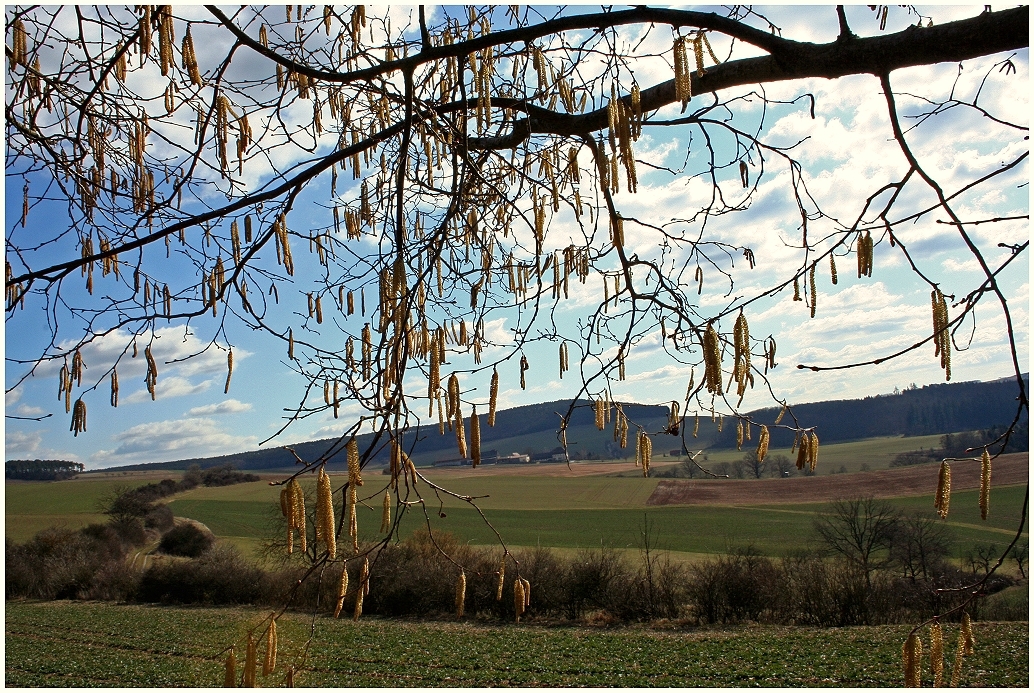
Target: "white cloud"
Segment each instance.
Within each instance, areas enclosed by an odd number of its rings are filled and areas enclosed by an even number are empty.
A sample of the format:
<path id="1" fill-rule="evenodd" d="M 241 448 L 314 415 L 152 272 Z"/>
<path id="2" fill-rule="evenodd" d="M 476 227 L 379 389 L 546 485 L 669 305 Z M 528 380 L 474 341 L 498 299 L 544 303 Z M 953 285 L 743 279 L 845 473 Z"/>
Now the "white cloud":
<path id="1" fill-rule="evenodd" d="M 10 459 L 49 459 L 73 461 L 80 461 L 80 456 L 75 453 L 52 449 L 43 444 L 46 429 L 30 431 L 12 430 L 8 428 L 5 432 L 5 458 Z"/>
<path id="2" fill-rule="evenodd" d="M 221 429 L 213 419 L 200 417 L 153 422 L 134 426 L 111 437 L 118 446 L 113 450 L 100 450 L 91 457 L 92 461 L 103 464 L 123 464 L 135 461 L 160 461 L 201 456 L 209 456 L 237 452 L 255 447 L 258 440 L 256 436 L 234 436 Z"/>
<path id="3" fill-rule="evenodd" d="M 48 413 L 43 408 L 22 403 L 15 409 L 17 416 L 28 417 L 38 417 Z"/>
<path id="4" fill-rule="evenodd" d="M 42 433 L 38 431 L 29 432 L 9 430 L 5 432 L 5 453 L 7 458 L 16 458 L 21 457 L 34 456 L 42 442 Z"/>
<path id="5" fill-rule="evenodd" d="M 159 377 L 155 389 L 156 399 L 165 399 L 197 394 L 207 391 L 215 381 L 211 379 L 194 384 L 186 378 L 175 376 L 171 376 L 166 378 Z M 145 389 L 141 389 L 120 400 L 120 403 L 137 403 L 151 400 L 150 393 Z"/>
<path id="6" fill-rule="evenodd" d="M 19 401 L 23 393 L 23 386 L 18 386 L 5 393 L 5 407 L 9 408 Z"/>
<path id="7" fill-rule="evenodd" d="M 241 402 L 235 399 L 230 399 L 220 402 L 191 408 L 187 413 L 188 416 L 206 416 L 237 413 L 248 411 L 252 409 L 252 404 Z"/>

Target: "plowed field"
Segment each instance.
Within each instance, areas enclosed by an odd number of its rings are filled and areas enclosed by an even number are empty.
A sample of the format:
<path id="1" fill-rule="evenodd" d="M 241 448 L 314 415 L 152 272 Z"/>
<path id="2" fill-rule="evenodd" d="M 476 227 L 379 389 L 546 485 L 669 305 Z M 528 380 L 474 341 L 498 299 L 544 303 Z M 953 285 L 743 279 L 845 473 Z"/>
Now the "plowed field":
<path id="1" fill-rule="evenodd" d="M 837 475 L 822 475 L 781 479 L 739 480 L 712 479 L 700 480 L 661 480 L 647 501 L 646 505 L 752 505 L 778 503 L 822 502 L 842 498 L 853 498 L 871 495 L 880 498 L 886 498 L 933 493 L 937 485 L 939 464 L 931 463 L 911 467 Z M 1015 453 L 999 456 L 992 465 L 992 487 L 1025 483 L 1029 476 L 1028 453 Z M 975 489 L 979 487 L 980 465 L 978 461 L 957 461 L 951 463 L 952 490 Z"/>

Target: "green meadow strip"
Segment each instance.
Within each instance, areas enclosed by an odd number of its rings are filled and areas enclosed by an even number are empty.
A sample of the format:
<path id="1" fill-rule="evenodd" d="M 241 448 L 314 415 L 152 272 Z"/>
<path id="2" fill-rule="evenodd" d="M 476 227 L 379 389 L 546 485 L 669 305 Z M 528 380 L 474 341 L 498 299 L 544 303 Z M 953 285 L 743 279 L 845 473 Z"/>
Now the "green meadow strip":
<path id="1" fill-rule="evenodd" d="M 278 621 L 279 643 L 277 671 L 258 682 L 265 687 L 283 685 L 286 665 L 297 666 L 296 685 L 329 687 L 608 686 L 635 687 L 769 686 L 878 687 L 901 686 L 900 647 L 910 627 L 892 626 L 821 629 L 759 626 L 690 630 L 633 627 L 605 629 L 366 619 L 356 622 L 289 613 Z M 248 627 L 259 625 L 269 612 L 251 609 L 168 608 L 61 602 L 7 602 L 5 610 L 5 685 L 10 686 L 219 686 L 223 678 L 221 650 L 236 641 L 240 661 Z M 1018 623 L 976 623 L 976 654 L 965 659 L 961 677 L 962 686 L 1028 686 L 1028 623 Z M 949 661 L 953 657 L 957 626 L 948 623 L 945 636 Z M 300 658 L 312 624 L 316 632 L 304 664 Z M 924 685 L 930 685 L 928 668 L 924 667 Z"/>

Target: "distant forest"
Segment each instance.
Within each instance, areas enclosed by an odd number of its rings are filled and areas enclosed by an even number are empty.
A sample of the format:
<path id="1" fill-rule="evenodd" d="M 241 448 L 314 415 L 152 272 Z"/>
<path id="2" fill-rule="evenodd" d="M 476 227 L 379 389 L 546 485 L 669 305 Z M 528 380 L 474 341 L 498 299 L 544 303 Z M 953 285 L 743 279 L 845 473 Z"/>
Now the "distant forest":
<path id="1" fill-rule="evenodd" d="M 815 426 L 821 442 L 831 443 L 890 435 L 915 436 L 985 430 L 1010 424 L 1016 412 L 1016 382 L 1004 379 L 999 381 L 950 383 L 908 388 L 899 393 L 855 399 L 791 405 L 801 426 Z M 482 451 L 497 447 L 500 454 L 519 452 L 531 455 L 553 451 L 559 444 L 555 435 L 562 413 L 566 411 L 570 401 L 556 401 L 499 411 L 495 428 L 488 427 L 482 418 Z M 580 402 L 569 424 L 567 436 L 573 459 L 634 455 L 634 442 L 621 451 L 613 441 L 611 427 L 601 432 L 594 427 L 594 412 L 589 402 Z M 209 458 L 126 466 L 121 470 L 182 469 L 194 463 L 205 469 L 229 463 L 242 470 L 255 470 L 293 467 L 296 459 L 284 446 L 268 449 Z M 454 434 L 439 435 L 437 424 L 406 435 L 405 448 L 422 463 L 457 455 Z M 698 435 L 690 447 L 735 448 L 735 421 L 726 419 L 720 433 L 708 417 L 701 416 Z M 661 432 L 667 423 L 668 409 L 662 406 L 624 404 L 625 413 L 631 421 L 651 432 Z M 315 460 L 336 442 L 333 438 L 290 445 L 302 459 Z M 772 428 L 770 446 L 790 448 L 793 432 Z M 775 407 L 750 412 L 751 419 L 760 424 L 772 424 L 780 411 Z M 657 454 L 681 447 L 678 437 L 659 436 L 654 442 Z M 344 444 L 339 442 L 329 463 L 332 468 L 345 468 Z M 382 452 L 374 464 L 386 462 L 387 451 Z M 691 432 L 694 420 L 689 417 L 687 427 Z M 369 438 L 361 435 L 360 444 Z"/>
<path id="2" fill-rule="evenodd" d="M 5 478 L 31 480 L 55 480 L 71 478 L 84 470 L 84 464 L 76 462 L 55 460 L 10 460 L 5 463 Z"/>

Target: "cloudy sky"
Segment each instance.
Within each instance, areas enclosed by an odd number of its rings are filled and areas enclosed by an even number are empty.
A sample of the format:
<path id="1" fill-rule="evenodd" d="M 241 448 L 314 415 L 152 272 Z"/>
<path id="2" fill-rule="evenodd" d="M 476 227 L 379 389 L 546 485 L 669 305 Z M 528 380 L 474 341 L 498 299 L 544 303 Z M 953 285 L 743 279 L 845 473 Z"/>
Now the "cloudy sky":
<path id="1" fill-rule="evenodd" d="M 155 402 L 144 387 L 144 359 L 121 358 L 119 369 L 121 392 L 118 409 L 108 406 L 106 384 L 84 398 L 89 408 L 88 430 L 73 438 L 57 387 L 58 362 L 42 363 L 27 378 L 24 360 L 50 331 L 45 313 L 29 310 L 6 321 L 6 458 L 74 458 L 94 468 L 252 450 L 282 427 L 285 413 L 305 398 L 305 382 L 288 363 L 282 343 L 252 334 L 238 323 L 229 338 L 235 349 L 231 389 L 225 395 L 226 353 L 207 325 L 159 324 L 152 349 L 160 371 Z M 796 364 L 831 366 L 880 358 L 928 337 L 931 329 L 930 287 L 912 273 L 904 254 L 884 241 L 875 246 L 872 277 L 856 278 L 854 254 L 837 257 L 839 282 L 832 286 L 828 270 L 817 275 L 818 309 L 813 319 L 805 303 L 792 301 L 792 288 L 749 306 L 751 335 L 777 339 L 779 366 L 768 374 L 773 394 L 792 403 L 867 396 L 945 380 L 931 344 L 879 366 L 820 372 L 796 369 Z M 808 227 L 814 240 L 851 224 L 862 213 L 866 197 L 903 176 L 908 166 L 891 135 L 886 105 L 877 77 L 857 76 L 764 85 L 767 99 L 788 102 L 767 110 L 762 126 L 765 143 L 788 148 L 801 165 L 812 207 L 830 215 Z M 922 120 L 915 118 L 950 96 L 971 103 L 979 91 L 979 106 L 999 120 L 1028 127 L 1028 51 L 966 62 L 902 70 L 891 75 L 901 113 L 913 128 L 906 137 L 922 165 L 950 192 L 1020 156 L 1028 148 L 1025 133 L 960 106 Z M 706 272 L 700 312 L 713 314 L 736 302 L 773 286 L 802 265 L 800 217 L 790 191 L 791 168 L 772 155 L 746 211 L 710 219 L 707 236 L 750 246 L 758 263 L 753 270 L 740 258 L 721 267 L 736 281 L 733 290 L 717 271 Z M 637 158 L 660 168 L 686 171 L 681 176 L 640 166 L 639 192 L 617 194 L 616 203 L 624 217 L 665 223 L 689 213 L 712 194 L 710 182 L 694 174 L 702 170 L 700 131 L 648 126 L 636 146 Z M 983 281 L 979 265 L 942 214 L 934 212 L 895 232 L 925 275 L 959 300 Z M 1012 373 L 1001 307 L 987 296 L 957 334 L 951 380 L 989 380 Z M 657 329 L 639 340 L 628 359 L 628 379 L 614 384 L 614 398 L 663 404 L 684 397 L 690 369 L 663 353 Z M 1025 161 L 1011 172 L 958 198 L 955 209 L 964 222 L 1028 214 L 1030 172 Z M 558 379 L 556 344 L 529 348 L 533 368 L 528 389 L 521 391 L 513 362 L 501 368 L 500 408 L 556 399 L 573 394 L 572 378 Z M 781 6 L 760 10 L 791 39 L 822 42 L 836 38 L 838 26 L 832 6 Z M 1028 370 L 1029 260 L 1025 253 L 998 277 L 1010 305 L 1022 369 Z M 973 225 L 967 229 L 992 268 L 1009 256 L 999 243 L 1021 243 L 1029 237 L 1027 220 Z M 326 411 L 300 421 L 265 445 L 328 437 L 343 431 L 359 408 L 346 405 L 337 421 Z M 127 349 L 128 335 L 116 329 L 82 351 L 88 373 L 105 370 Z M 573 292 L 557 313 L 556 322 L 571 325 L 600 297 L 600 279 L 593 278 L 584 286 L 572 281 Z M 641 54 L 670 55 L 671 32 L 652 32 L 643 43 L 642 27 L 629 27 L 621 36 Z M 644 227 L 627 224 L 626 248 L 645 257 L 657 253 L 658 236 Z M 892 221 L 929 206 L 934 198 L 917 183 L 906 188 Z M 636 64 L 636 79 L 645 87 L 672 77 L 666 61 L 659 58 Z M 852 27 L 859 36 L 880 34 L 875 15 L 863 6 L 849 9 Z M 6 177 L 8 233 L 20 214 L 22 178 Z M 920 8 L 937 24 L 973 15 L 982 7 Z M 759 98 L 738 102 L 735 122 L 746 128 L 760 126 Z M 561 219 L 549 229 L 547 246 L 563 247 L 572 227 Z M 486 325 L 489 334 L 504 340 L 516 317 L 500 315 Z M 741 195 L 738 172 L 731 167 L 719 181 L 724 194 Z M 767 388 L 758 387 L 744 400 L 744 410 L 773 402 Z M 344 343 L 334 321 L 326 321 L 313 339 Z M 916 18 L 894 8 L 886 31 L 898 30 Z M 312 203 L 327 191 L 314 189 L 297 214 L 326 214 Z M 715 50 L 722 59 L 730 52 L 729 40 L 711 35 Z M 805 101 L 788 103 L 808 92 L 815 96 L 814 120 Z M 1017 72 L 1008 75 L 994 67 L 1010 56 Z M 487 383 L 472 377 L 465 386 L 487 395 Z M 756 54 L 738 42 L 732 49 L 733 59 Z M 290 164 L 290 151 L 277 150 L 275 167 Z M 396 27 L 408 15 L 397 7 Z M 253 171 L 256 183 L 269 172 Z M 677 107 L 657 116 L 675 117 Z"/>

